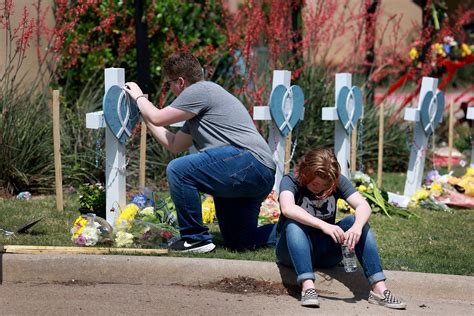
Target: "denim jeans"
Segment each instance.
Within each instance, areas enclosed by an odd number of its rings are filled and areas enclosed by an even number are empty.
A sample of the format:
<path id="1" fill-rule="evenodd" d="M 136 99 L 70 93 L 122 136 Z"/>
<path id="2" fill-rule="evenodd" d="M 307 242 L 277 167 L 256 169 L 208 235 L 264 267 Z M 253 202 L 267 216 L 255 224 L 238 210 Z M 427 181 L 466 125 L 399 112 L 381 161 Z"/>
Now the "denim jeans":
<path id="1" fill-rule="evenodd" d="M 274 225 L 265 225 L 257 228 L 260 205 L 270 192 L 274 183 L 274 171 L 261 163 L 249 151 L 231 146 L 213 148 L 197 153 L 184 156 L 171 161 L 167 168 L 167 175 L 171 196 L 176 207 L 180 230 L 181 238 L 193 240 L 211 240 L 212 236 L 202 221 L 202 215 L 201 200 L 199 192 L 207 193 L 213 196 L 216 209 L 216 215 L 225 246 L 236 250 L 251 249 L 269 244 L 275 244 L 276 238 L 274 231 Z"/>
<path id="2" fill-rule="evenodd" d="M 336 265 L 342 260 L 341 245 L 334 242 L 332 238 L 324 233 L 320 230 L 310 227 L 289 219 L 287 219 L 277 243 L 276 250 L 277 259 L 280 263 L 294 268 L 297 275 L 297 281 L 299 284 L 307 279 L 315 280 L 314 268 L 328 268 Z M 355 248 L 356 255 L 363 269 L 363 271 L 370 285 L 374 284 L 380 281 L 385 280 L 375 239 L 368 223 L 363 228 L 361 237 Z M 336 224 L 346 231 L 353 225 L 355 218 L 353 215 L 346 217 Z"/>

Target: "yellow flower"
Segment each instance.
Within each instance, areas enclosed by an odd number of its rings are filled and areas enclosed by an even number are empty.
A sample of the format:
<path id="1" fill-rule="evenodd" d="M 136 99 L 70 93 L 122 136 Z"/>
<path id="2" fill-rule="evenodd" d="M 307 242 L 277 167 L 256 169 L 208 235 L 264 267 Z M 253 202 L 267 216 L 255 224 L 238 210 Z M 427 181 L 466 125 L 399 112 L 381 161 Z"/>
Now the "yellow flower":
<path id="1" fill-rule="evenodd" d="M 462 44 L 461 45 L 461 49 L 463 53 L 463 55 L 471 55 L 472 53 L 472 52 L 468 45 L 464 43 Z"/>
<path id="2" fill-rule="evenodd" d="M 429 191 L 424 188 L 421 188 L 413 194 L 410 200 L 409 205 L 411 207 L 415 207 L 419 206 L 420 201 L 424 200 L 428 198 L 429 198 Z"/>
<path id="3" fill-rule="evenodd" d="M 126 224 L 126 227 L 134 219 L 136 215 L 140 210 L 140 209 L 136 204 L 130 203 L 132 204 L 127 205 L 125 209 L 121 212 L 119 216 L 116 220 L 116 225 L 119 226 L 122 224 Z"/>
<path id="4" fill-rule="evenodd" d="M 355 210 L 343 199 L 338 199 L 337 202 L 337 208 L 338 210 L 343 212 L 346 213 L 354 214 L 355 212 Z"/>
<path id="5" fill-rule="evenodd" d="M 202 204 L 202 215 L 203 223 L 212 223 L 216 217 L 215 204 L 214 204 L 212 196 L 208 195 L 205 199 Z"/>
<path id="6" fill-rule="evenodd" d="M 360 192 L 365 192 L 367 191 L 367 187 L 365 185 L 361 185 L 356 189 Z"/>
<path id="7" fill-rule="evenodd" d="M 88 222 L 87 220 L 82 217 L 82 215 L 80 215 L 75 221 L 73 227 L 73 234 L 71 238 L 74 241 L 83 231 Z"/>
<path id="8" fill-rule="evenodd" d="M 466 170 L 466 174 L 464 175 L 470 177 L 474 176 L 474 168 L 468 167 Z"/>
<path id="9" fill-rule="evenodd" d="M 446 57 L 446 55 L 443 45 L 439 43 L 435 43 L 434 45 L 434 49 L 437 55 L 444 57 Z"/>
<path id="10" fill-rule="evenodd" d="M 410 59 L 413 60 L 417 59 L 419 56 L 419 55 L 416 48 L 413 47 L 409 52 Z"/>
<path id="11" fill-rule="evenodd" d="M 433 184 L 432 182 L 431 189 L 432 191 L 436 191 L 440 193 L 444 192 L 443 191 L 442 187 L 438 182 L 434 182 Z"/>

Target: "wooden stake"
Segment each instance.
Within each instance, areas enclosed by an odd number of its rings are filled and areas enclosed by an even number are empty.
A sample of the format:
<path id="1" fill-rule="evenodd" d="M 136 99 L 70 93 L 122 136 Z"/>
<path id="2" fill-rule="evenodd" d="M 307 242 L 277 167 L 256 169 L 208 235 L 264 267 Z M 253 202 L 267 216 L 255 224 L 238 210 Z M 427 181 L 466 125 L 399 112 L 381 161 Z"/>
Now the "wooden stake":
<path id="1" fill-rule="evenodd" d="M 351 139 L 351 171 L 353 172 L 357 170 L 356 162 L 357 154 L 357 126 L 352 130 Z"/>
<path id="2" fill-rule="evenodd" d="M 62 177 L 61 152 L 60 151 L 60 123 L 59 121 L 60 113 L 59 90 L 53 90 L 53 103 L 52 107 L 53 117 L 53 137 L 55 169 L 55 176 L 56 198 L 56 204 L 58 210 L 63 211 L 63 200 Z"/>
<path id="3" fill-rule="evenodd" d="M 169 250 L 165 249 L 152 249 L 130 248 L 118 248 L 96 247 L 72 247 L 50 246 L 34 246 L 12 245 L 4 245 L 2 250 L 0 246 L 0 252 L 10 253 L 37 254 L 47 253 L 51 254 L 53 253 L 70 254 L 117 254 L 117 253 L 121 254 L 125 253 L 132 254 L 167 254 Z"/>
<path id="4" fill-rule="evenodd" d="M 141 122 L 141 129 L 140 148 L 140 152 L 139 173 L 139 187 L 141 188 L 145 188 L 146 176 L 146 151 L 147 131 L 147 127 L 145 122 Z"/>
<path id="5" fill-rule="evenodd" d="M 292 132 L 290 131 L 285 140 L 285 158 L 284 171 L 284 175 L 288 174 L 290 169 L 291 161 L 289 161 L 291 156 L 291 151 L 292 143 L 291 138 L 292 140 Z"/>
<path id="6" fill-rule="evenodd" d="M 379 112 L 379 127 L 378 148 L 378 160 L 377 181 L 377 186 L 380 188 L 382 185 L 383 163 L 383 157 L 384 135 L 384 103 L 383 101 L 380 105 Z"/>
<path id="7" fill-rule="evenodd" d="M 454 118 L 454 114 L 453 105 L 452 102 L 449 108 L 449 127 L 448 146 L 448 173 L 451 171 L 452 167 L 452 154 L 453 142 Z"/>

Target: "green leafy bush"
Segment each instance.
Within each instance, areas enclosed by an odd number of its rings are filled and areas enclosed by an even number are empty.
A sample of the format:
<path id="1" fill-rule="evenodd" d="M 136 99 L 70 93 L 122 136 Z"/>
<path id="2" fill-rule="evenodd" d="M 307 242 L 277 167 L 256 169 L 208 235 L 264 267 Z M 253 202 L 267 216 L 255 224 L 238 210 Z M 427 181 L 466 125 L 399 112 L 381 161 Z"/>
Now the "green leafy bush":
<path id="1" fill-rule="evenodd" d="M 105 189 L 103 185 L 99 183 L 93 184 L 87 183 L 80 186 L 79 191 L 80 194 L 79 199 L 79 203 L 82 209 L 83 208 L 85 213 L 88 209 L 90 213 L 94 213 L 102 217 L 104 217 L 99 214 L 104 214 L 106 206 L 106 193 Z"/>

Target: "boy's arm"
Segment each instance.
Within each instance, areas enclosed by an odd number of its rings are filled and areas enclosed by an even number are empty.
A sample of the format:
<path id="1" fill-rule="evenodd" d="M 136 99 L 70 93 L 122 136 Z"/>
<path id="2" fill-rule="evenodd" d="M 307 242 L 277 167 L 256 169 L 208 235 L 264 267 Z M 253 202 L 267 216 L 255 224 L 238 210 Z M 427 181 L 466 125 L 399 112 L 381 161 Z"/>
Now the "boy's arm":
<path id="1" fill-rule="evenodd" d="M 154 138 L 161 144 L 171 152 L 175 154 L 179 153 L 188 149 L 192 144 L 192 139 L 191 135 L 179 131 L 175 134 L 169 131 L 165 127 L 156 126 L 148 122 L 147 123 L 147 128 Z"/>
<path id="2" fill-rule="evenodd" d="M 162 109 L 157 108 L 149 101 L 145 98 L 140 98 L 137 100 L 137 104 L 140 110 L 142 116 L 145 122 L 150 123 L 155 126 L 165 126 L 173 124 L 179 122 L 188 120 L 194 117 L 196 114 L 189 112 L 172 107 L 168 106 Z"/>

